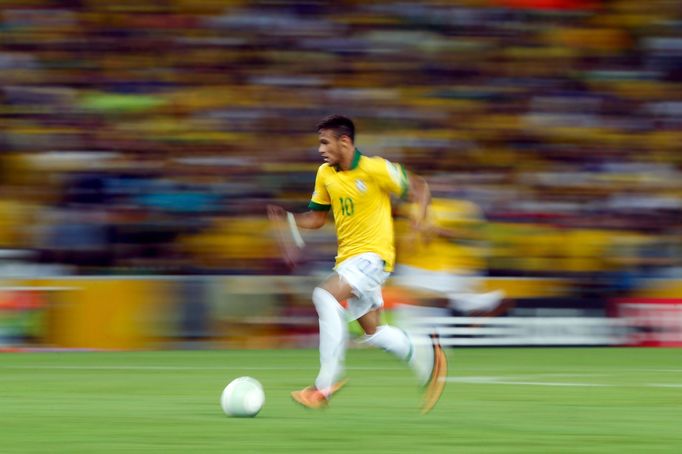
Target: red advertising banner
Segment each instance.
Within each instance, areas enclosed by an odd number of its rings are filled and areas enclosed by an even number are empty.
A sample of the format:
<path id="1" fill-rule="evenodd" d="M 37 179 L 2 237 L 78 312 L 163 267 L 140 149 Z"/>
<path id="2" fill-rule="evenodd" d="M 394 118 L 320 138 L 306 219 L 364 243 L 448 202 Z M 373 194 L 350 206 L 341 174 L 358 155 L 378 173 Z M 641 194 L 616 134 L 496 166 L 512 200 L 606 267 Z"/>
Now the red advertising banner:
<path id="1" fill-rule="evenodd" d="M 615 300 L 616 309 L 618 317 L 627 320 L 629 328 L 629 345 L 645 347 L 682 347 L 682 298 L 622 298 Z"/>

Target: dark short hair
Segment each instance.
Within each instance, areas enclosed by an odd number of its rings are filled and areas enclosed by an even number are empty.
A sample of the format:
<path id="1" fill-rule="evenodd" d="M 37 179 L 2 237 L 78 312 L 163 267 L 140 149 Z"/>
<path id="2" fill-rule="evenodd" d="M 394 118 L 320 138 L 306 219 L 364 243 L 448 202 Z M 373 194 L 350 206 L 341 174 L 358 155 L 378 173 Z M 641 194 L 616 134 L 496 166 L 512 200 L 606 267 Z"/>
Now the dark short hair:
<path id="1" fill-rule="evenodd" d="M 318 123 L 317 127 L 317 131 L 326 130 L 332 130 L 337 138 L 341 137 L 343 135 L 348 136 L 354 143 L 355 127 L 351 119 L 341 115 L 330 115 Z"/>

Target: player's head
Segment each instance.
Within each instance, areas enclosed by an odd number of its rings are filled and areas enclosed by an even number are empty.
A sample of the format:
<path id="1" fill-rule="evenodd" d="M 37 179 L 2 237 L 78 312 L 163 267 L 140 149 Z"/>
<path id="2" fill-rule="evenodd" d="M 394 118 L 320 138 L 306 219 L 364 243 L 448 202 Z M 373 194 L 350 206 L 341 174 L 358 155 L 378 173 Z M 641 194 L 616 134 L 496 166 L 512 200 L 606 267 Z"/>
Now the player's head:
<path id="1" fill-rule="evenodd" d="M 353 155 L 355 148 L 354 144 L 355 128 L 353 122 L 349 118 L 339 115 L 332 115 L 325 118 L 317 125 L 317 129 L 319 138 L 319 151 L 327 163 L 331 165 L 338 165 L 344 156 Z"/>
<path id="2" fill-rule="evenodd" d="M 355 135 L 355 126 L 351 119 L 341 115 L 330 115 L 318 123 L 317 127 L 318 133 L 324 130 L 330 131 L 338 140 L 346 136 L 353 144 Z"/>

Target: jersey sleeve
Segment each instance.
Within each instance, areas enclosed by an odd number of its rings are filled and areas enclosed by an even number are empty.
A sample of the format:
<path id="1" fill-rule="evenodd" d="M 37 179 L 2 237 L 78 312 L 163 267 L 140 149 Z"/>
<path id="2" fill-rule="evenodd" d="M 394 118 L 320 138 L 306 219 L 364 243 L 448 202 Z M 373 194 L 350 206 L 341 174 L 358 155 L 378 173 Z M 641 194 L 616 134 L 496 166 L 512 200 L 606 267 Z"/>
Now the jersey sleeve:
<path id="1" fill-rule="evenodd" d="M 307 208 L 316 211 L 328 211 L 331 207 L 331 200 L 325 184 L 325 166 L 321 165 L 318 169 L 315 181 L 315 185 L 313 194 Z"/>
<path id="2" fill-rule="evenodd" d="M 368 167 L 370 172 L 381 188 L 387 192 L 403 198 L 407 197 L 409 189 L 409 180 L 405 168 L 400 164 L 391 162 L 381 157 L 372 157 L 371 160 L 372 164 Z"/>

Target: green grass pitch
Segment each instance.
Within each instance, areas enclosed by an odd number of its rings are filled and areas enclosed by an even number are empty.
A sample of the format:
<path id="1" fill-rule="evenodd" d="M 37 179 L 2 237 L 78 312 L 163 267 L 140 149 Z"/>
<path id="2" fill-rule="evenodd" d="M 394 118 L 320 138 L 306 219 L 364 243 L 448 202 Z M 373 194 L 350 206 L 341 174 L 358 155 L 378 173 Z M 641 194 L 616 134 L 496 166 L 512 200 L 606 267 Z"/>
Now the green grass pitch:
<path id="1" fill-rule="evenodd" d="M 310 384 L 317 371 L 316 350 L 20 353 L 0 354 L 0 453 L 67 453 L 146 452 L 181 453 L 419 453 L 629 453 L 682 452 L 682 349 L 592 349 L 456 349 L 448 350 L 450 365 L 449 382 L 441 401 L 430 415 L 420 416 L 418 410 L 420 394 L 408 369 L 383 351 L 350 349 L 347 360 L 349 384 L 325 410 L 316 412 L 299 407 L 289 398 L 290 391 Z M 220 392 L 231 379 L 247 374 L 260 380 L 266 392 L 266 405 L 254 420 L 224 417 L 219 405 Z"/>

